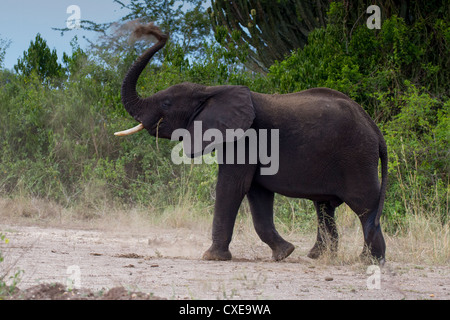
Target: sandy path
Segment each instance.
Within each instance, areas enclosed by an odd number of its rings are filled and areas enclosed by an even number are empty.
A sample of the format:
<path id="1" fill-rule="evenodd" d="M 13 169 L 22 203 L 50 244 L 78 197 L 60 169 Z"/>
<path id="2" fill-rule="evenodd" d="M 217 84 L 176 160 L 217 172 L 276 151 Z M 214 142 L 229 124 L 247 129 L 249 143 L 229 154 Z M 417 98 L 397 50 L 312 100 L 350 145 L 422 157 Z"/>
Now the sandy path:
<path id="1" fill-rule="evenodd" d="M 25 271 L 18 288 L 25 289 L 40 283 L 60 282 L 64 284 L 70 279 L 83 288 L 98 290 L 121 286 L 131 290 L 143 292 L 170 299 L 389 299 L 450 299 L 450 272 L 447 266 L 426 266 L 388 262 L 379 274 L 367 274 L 367 265 L 357 262 L 347 265 L 335 265 L 305 258 L 311 239 L 294 242 L 297 248 L 291 256 L 282 262 L 269 261 L 270 251 L 263 243 L 254 243 L 250 247 L 241 239 L 234 239 L 232 246 L 233 260 L 225 262 L 202 261 L 200 257 L 210 244 L 208 236 L 186 229 L 160 229 L 152 228 L 143 233 L 119 232 L 95 230 L 51 228 L 9 225 L 0 226 L 0 230 L 10 239 L 9 243 L 0 245 L 6 260 L 0 266 L 0 272 L 9 266 Z M 376 285 L 379 278 L 379 290 Z"/>

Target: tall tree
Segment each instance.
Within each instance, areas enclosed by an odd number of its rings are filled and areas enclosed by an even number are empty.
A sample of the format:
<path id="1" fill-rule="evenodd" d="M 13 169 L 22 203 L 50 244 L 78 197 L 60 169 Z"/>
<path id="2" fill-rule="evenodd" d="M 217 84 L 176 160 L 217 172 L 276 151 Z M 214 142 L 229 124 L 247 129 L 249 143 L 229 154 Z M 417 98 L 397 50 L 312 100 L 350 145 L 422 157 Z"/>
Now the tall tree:
<path id="1" fill-rule="evenodd" d="M 35 36 L 35 42 L 31 41 L 30 46 L 27 51 L 24 51 L 22 58 L 19 58 L 17 64 L 13 67 L 17 73 L 28 76 L 34 71 L 38 74 L 42 81 L 49 82 L 53 78 L 57 78 L 63 75 L 63 67 L 58 63 L 56 49 L 52 50 L 48 47 L 46 40 L 43 39 L 39 33 Z"/>
<path id="2" fill-rule="evenodd" d="M 245 64 L 252 70 L 265 73 L 275 60 L 281 61 L 295 49 L 301 48 L 306 44 L 308 35 L 313 29 L 326 26 L 326 15 L 330 2 L 340 2 L 344 5 L 343 29 L 349 39 L 356 25 L 365 24 L 368 16 L 366 11 L 369 6 L 374 4 L 380 7 L 382 20 L 395 15 L 403 19 L 409 26 L 420 20 L 431 22 L 443 16 L 449 7 L 449 0 L 432 0 L 428 1 L 416 0 L 360 0 L 356 1 L 344 0 L 279 0 L 275 1 L 259 0 L 238 0 L 234 1 L 220 0 L 212 0 L 209 12 L 217 40 L 231 51 L 247 50 Z"/>
<path id="3" fill-rule="evenodd" d="M 240 0 L 236 1 L 218 0 L 212 0 L 210 14 L 213 27 L 216 33 L 216 38 L 223 46 L 237 46 L 246 49 L 248 54 L 245 64 L 252 70 L 266 73 L 275 60 L 282 60 L 295 48 L 303 47 L 306 43 L 308 35 L 315 28 L 325 26 L 325 18 L 329 0 L 306 1 L 302 0 L 280 0 L 276 1 L 256 0 Z"/>

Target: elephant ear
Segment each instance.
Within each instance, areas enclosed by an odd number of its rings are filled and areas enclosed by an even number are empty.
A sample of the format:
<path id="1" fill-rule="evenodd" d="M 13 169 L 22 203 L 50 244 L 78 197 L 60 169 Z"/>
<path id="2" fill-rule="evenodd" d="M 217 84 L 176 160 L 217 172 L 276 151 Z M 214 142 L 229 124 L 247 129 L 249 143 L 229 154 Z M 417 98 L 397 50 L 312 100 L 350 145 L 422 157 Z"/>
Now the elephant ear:
<path id="1" fill-rule="evenodd" d="M 210 152 L 214 149 L 213 145 L 217 145 L 226 142 L 238 141 L 243 135 L 245 131 L 250 128 L 255 117 L 255 113 L 250 91 L 247 87 L 241 86 L 218 86 L 214 87 L 206 87 L 198 92 L 194 93 L 195 100 L 202 102 L 194 113 L 189 122 L 187 129 L 190 135 L 190 139 L 184 140 L 184 148 L 185 152 L 188 157 L 196 157 Z M 227 134 L 227 129 L 232 129 L 236 135 Z M 211 141 L 203 141 L 204 132 L 209 131 L 205 137 Z"/>

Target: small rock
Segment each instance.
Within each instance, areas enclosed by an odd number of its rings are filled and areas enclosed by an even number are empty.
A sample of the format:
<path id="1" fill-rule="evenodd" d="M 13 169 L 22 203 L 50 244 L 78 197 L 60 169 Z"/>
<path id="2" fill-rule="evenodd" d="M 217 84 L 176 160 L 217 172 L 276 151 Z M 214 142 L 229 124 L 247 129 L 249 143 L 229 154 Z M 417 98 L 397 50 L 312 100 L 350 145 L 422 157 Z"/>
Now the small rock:
<path id="1" fill-rule="evenodd" d="M 326 278 L 325 276 L 325 281 L 333 281 L 333 278 L 329 276 L 327 276 Z"/>

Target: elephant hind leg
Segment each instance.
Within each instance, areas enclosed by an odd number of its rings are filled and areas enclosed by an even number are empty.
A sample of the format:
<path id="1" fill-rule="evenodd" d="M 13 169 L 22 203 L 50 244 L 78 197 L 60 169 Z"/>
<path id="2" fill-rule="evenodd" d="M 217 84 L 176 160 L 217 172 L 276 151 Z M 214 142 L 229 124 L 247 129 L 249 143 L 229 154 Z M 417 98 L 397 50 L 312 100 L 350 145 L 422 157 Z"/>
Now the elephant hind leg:
<path id="1" fill-rule="evenodd" d="M 294 245 L 284 240 L 276 230 L 273 220 L 273 207 L 274 193 L 255 183 L 253 183 L 247 195 L 249 202 L 255 229 L 258 235 L 262 241 L 269 245 L 272 250 L 272 257 L 275 261 L 279 261 L 290 255 L 295 249 Z"/>
<path id="2" fill-rule="evenodd" d="M 382 263 L 385 257 L 385 243 L 380 225 L 376 220 L 380 203 L 380 196 L 381 188 L 378 173 L 378 150 L 375 157 L 375 152 L 369 157 L 364 158 L 355 157 L 348 160 L 345 168 L 349 168 L 345 172 L 347 179 L 340 179 L 344 182 L 340 191 L 340 197 L 356 214 L 359 218 L 362 226 L 364 237 L 364 244 L 363 255 L 371 255 Z"/>
<path id="3" fill-rule="evenodd" d="M 366 256 L 370 255 L 378 260 L 380 264 L 383 264 L 385 259 L 385 253 L 386 247 L 380 224 L 376 223 L 379 201 L 379 186 L 377 182 L 372 184 L 373 186 L 367 192 L 363 193 L 363 197 L 346 199 L 345 201 L 349 206 L 358 216 L 362 225 L 364 237 L 364 248 L 361 256 Z"/>
<path id="4" fill-rule="evenodd" d="M 376 224 L 375 221 L 377 213 L 377 208 L 362 214 L 358 215 L 360 219 L 363 229 L 364 237 L 364 246 L 363 251 L 361 255 L 362 257 L 371 256 L 374 258 L 376 258 L 381 265 L 385 263 L 385 254 L 386 246 L 384 238 L 382 232 L 380 224 Z"/>
<path id="5" fill-rule="evenodd" d="M 328 250 L 333 253 L 337 252 L 338 246 L 338 238 L 339 238 L 335 220 L 335 209 L 341 202 L 332 203 L 329 201 L 313 201 L 316 209 L 318 220 L 317 237 L 316 242 L 313 247 L 308 254 L 308 258 L 316 259 L 320 257 L 324 252 Z"/>
<path id="6" fill-rule="evenodd" d="M 346 202 L 349 206 L 357 215 L 361 223 L 364 237 L 364 247 L 361 256 L 364 257 L 371 256 L 379 261 L 380 265 L 384 263 L 386 246 L 385 243 L 380 224 L 376 224 L 376 220 L 378 209 L 378 204 L 369 205 L 366 207 L 361 206 L 351 202 Z M 378 199 L 373 199 L 375 200 L 371 202 L 376 202 Z M 364 201 L 360 201 L 361 204 Z"/>

